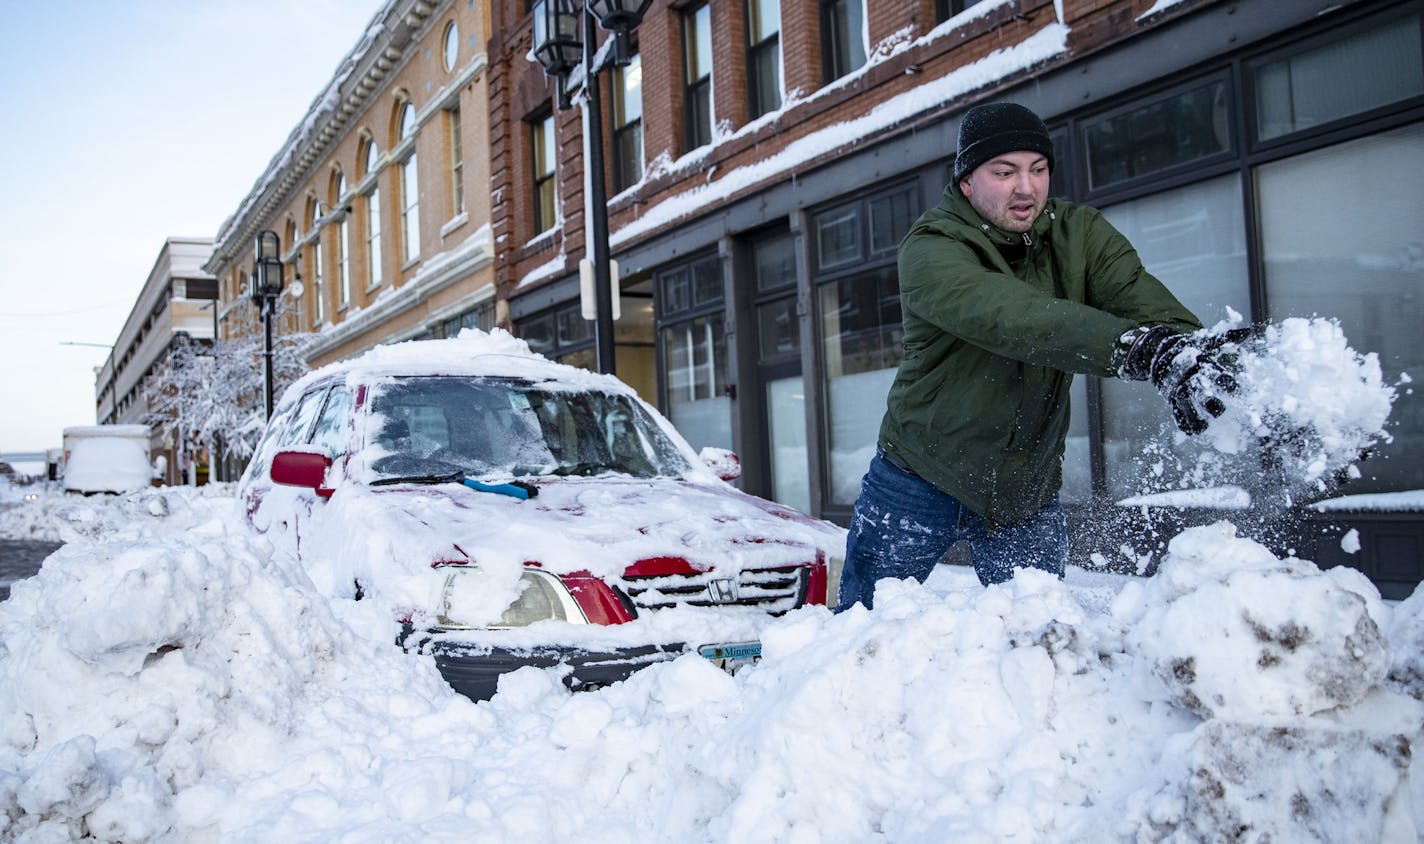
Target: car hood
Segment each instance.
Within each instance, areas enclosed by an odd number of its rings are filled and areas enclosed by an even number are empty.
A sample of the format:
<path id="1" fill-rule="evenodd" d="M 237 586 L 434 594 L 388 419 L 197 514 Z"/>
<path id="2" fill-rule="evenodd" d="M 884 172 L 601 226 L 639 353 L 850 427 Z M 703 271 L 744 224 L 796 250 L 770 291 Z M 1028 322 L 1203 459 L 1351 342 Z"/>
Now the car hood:
<path id="1" fill-rule="evenodd" d="M 556 573 L 587 572 L 614 582 L 639 561 L 679 559 L 698 569 L 734 570 L 813 562 L 819 553 L 838 557 L 844 549 L 844 529 L 780 505 L 750 496 L 724 484 L 672 479 L 572 478 L 538 481 L 538 496 L 527 500 L 476 491 L 460 485 L 370 487 L 343 485 L 328 501 L 315 503 L 300 541 L 301 555 L 319 586 L 339 594 L 355 579 L 369 585 L 427 574 L 437 563 L 473 564 L 511 578 L 531 562 Z"/>

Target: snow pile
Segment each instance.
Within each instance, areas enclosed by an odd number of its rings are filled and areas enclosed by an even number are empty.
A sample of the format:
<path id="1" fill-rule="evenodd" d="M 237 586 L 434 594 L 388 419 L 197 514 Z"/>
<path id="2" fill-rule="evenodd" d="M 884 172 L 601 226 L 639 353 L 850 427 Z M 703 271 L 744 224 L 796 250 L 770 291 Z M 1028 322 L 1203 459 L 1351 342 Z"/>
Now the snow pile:
<path id="1" fill-rule="evenodd" d="M 1337 319 L 1318 318 L 1292 318 L 1266 326 L 1262 335 L 1245 343 L 1236 351 L 1238 391 L 1227 401 L 1227 413 L 1212 422 L 1205 436 L 1219 453 L 1234 455 L 1265 447 L 1267 464 L 1273 464 L 1287 491 L 1326 490 L 1339 474 L 1348 473 L 1367 450 L 1392 438 L 1384 429 L 1396 392 L 1384 383 L 1377 354 L 1361 355 L 1350 347 Z M 1213 332 L 1240 322 L 1239 314 L 1233 317 Z"/>
<path id="2" fill-rule="evenodd" d="M 1389 607 L 1360 579 L 1271 555 L 1222 524 L 1178 536 L 1153 581 L 1072 571 L 1066 582 L 1032 570 L 986 590 L 967 568 L 944 566 L 925 584 L 884 581 L 873 612 L 802 608 L 763 629 L 764 661 L 731 677 L 693 655 L 654 666 L 599 692 L 570 694 L 555 671 L 524 669 L 504 678 L 496 698 L 478 706 L 448 691 L 427 658 L 403 655 L 386 637 L 390 622 L 364 603 L 322 600 L 308 579 L 240 526 L 231 500 L 193 497 L 162 515 L 113 516 L 101 542 L 72 541 L 0 608 L 0 840 L 148 840 L 699 841 L 1196 840 L 1231 834 L 1250 840 L 1413 840 L 1424 811 L 1424 772 L 1408 755 L 1424 723 L 1424 598 Z"/>
<path id="3" fill-rule="evenodd" d="M 1168 556 L 1154 579 L 1131 584 L 1118 599 L 1118 614 L 1131 624 L 1131 639 L 1136 652 L 1151 659 L 1160 678 L 1182 705 L 1207 717 L 1247 719 L 1307 716 L 1340 706 L 1355 705 L 1386 676 L 1391 657 L 1378 624 L 1385 614 L 1374 586 L 1355 569 L 1335 568 L 1322 572 L 1312 564 L 1296 559 L 1278 560 L 1266 548 L 1248 540 L 1235 540 L 1235 526 L 1223 522 L 1185 531 L 1169 542 Z"/>
<path id="4" fill-rule="evenodd" d="M 35 498 L 0 510 L 0 538 L 60 542 L 101 539 L 130 528 L 137 521 L 146 521 L 203 506 L 203 499 L 231 497 L 232 485 L 215 483 L 197 489 L 178 487 L 148 488 L 120 495 L 101 495 L 89 497 L 62 491 L 54 484 L 34 485 L 25 488 L 26 495 L 33 494 Z"/>

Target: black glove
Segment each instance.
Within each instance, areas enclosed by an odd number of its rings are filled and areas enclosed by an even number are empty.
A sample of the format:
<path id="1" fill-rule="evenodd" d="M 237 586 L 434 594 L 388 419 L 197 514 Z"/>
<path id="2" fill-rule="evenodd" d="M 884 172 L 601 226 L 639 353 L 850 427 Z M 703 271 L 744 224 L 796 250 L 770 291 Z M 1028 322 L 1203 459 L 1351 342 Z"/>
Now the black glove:
<path id="1" fill-rule="evenodd" d="M 1205 431 L 1211 418 L 1221 416 L 1226 408 L 1219 395 L 1235 392 L 1237 383 L 1229 368 L 1231 362 L 1217 355 L 1227 344 L 1238 344 L 1252 335 L 1251 328 L 1234 329 L 1212 336 L 1189 335 L 1160 324 L 1134 329 L 1121 336 L 1117 342 L 1114 359 L 1120 377 L 1127 380 L 1149 381 L 1170 404 L 1177 427 L 1190 436 Z"/>

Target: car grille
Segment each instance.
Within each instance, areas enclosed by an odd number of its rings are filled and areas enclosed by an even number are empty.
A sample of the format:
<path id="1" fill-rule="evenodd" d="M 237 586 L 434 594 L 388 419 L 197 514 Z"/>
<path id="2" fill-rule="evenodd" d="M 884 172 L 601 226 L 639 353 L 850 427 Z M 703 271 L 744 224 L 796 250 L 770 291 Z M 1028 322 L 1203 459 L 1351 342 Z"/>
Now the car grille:
<path id="1" fill-rule="evenodd" d="M 670 574 L 646 576 L 625 576 L 623 583 L 624 590 L 639 609 L 661 609 L 677 606 L 721 606 L 728 605 L 757 607 L 771 614 L 782 614 L 800 606 L 805 602 L 811 568 L 802 564 L 782 567 L 744 570 L 733 575 L 714 571 L 685 574 Z"/>

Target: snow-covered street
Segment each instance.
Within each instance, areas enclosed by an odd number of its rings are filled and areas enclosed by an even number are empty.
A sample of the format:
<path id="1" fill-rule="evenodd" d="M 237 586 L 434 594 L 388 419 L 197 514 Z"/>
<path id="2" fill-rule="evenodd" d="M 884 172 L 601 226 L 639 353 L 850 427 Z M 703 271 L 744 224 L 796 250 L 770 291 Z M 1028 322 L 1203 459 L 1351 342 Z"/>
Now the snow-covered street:
<path id="1" fill-rule="evenodd" d="M 621 684 L 591 693 L 570 694 L 552 671 L 523 670 L 505 678 L 494 700 L 476 705 L 448 690 L 428 657 L 407 656 L 392 645 L 393 625 L 352 602 L 323 599 L 303 573 L 247 532 L 225 487 L 159 489 L 111 499 L 50 496 L 0 515 L 3 534 L 43 535 L 39 520 L 67 543 L 0 608 L 0 839 L 31 842 L 91 838 L 110 841 L 1000 841 L 1215 840 L 1241 829 L 1250 840 L 1414 841 L 1424 810 L 1424 773 L 1409 752 L 1424 723 L 1424 598 L 1386 605 L 1358 573 L 1276 558 L 1224 522 L 1178 535 L 1157 577 L 1144 579 L 1071 570 L 1065 582 L 1026 571 L 1007 586 L 983 589 L 968 569 L 946 565 L 927 583 L 886 586 L 874 612 L 802 608 L 763 630 L 764 659 L 733 677 L 694 656 L 650 667 Z"/>
<path id="2" fill-rule="evenodd" d="M 757 613 L 763 659 L 733 675 L 690 653 L 593 692 L 570 693 L 556 669 L 523 668 L 500 678 L 498 694 L 478 705 L 452 692 L 429 657 L 400 651 L 391 608 L 320 589 L 292 554 L 249 529 L 232 485 L 214 484 L 84 498 L 45 488 L 32 501 L 10 494 L 0 514 L 0 537 L 65 543 L 0 606 L 0 841 L 99 841 L 882 842 L 947 841 L 1417 841 L 1424 824 L 1424 767 L 1412 752 L 1424 732 L 1424 590 L 1388 603 L 1359 571 L 1277 556 L 1224 520 L 1175 535 L 1151 578 L 1070 567 L 1065 579 L 1026 569 L 1007 584 L 983 588 L 970 568 L 942 564 L 926 583 L 881 581 L 874 611 L 806 606 L 776 618 Z M 1188 476 L 1208 480 L 1239 446 L 1292 431 L 1287 479 L 1319 492 L 1383 432 L 1395 389 L 1382 383 L 1374 356 L 1355 356 L 1333 322 L 1296 320 L 1269 329 L 1242 368 L 1246 387 Z M 715 610 L 677 606 L 617 626 L 584 628 L 602 644 L 678 629 L 715 632 L 725 621 Z M 545 620 L 523 629 L 479 633 L 529 643 L 559 633 Z M 637 532 L 614 518 L 610 531 Z"/>

